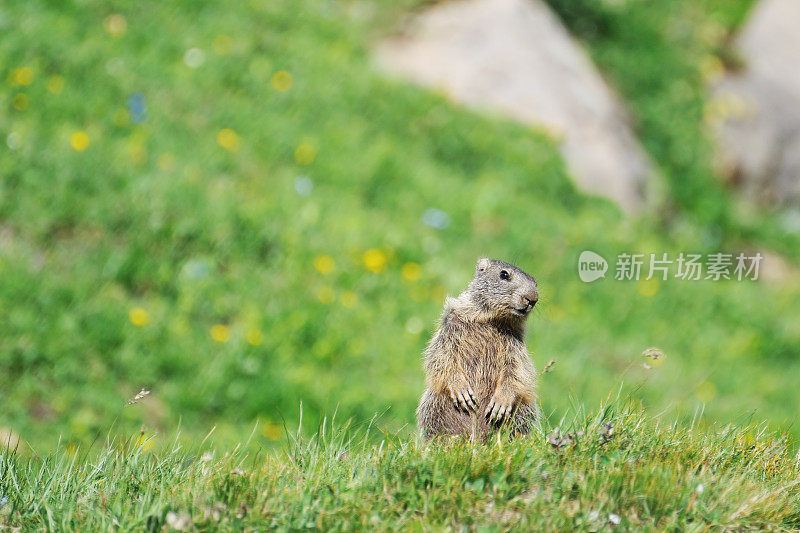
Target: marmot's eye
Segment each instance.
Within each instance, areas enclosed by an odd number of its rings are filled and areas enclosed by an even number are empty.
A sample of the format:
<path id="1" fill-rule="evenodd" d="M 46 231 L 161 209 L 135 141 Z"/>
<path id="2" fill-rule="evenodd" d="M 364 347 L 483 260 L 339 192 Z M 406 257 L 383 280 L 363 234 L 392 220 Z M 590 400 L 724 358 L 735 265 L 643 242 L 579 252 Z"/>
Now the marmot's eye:
<path id="1" fill-rule="evenodd" d="M 500 275 L 499 275 L 502 280 L 509 280 L 510 278 L 510 274 L 505 270 L 501 270 Z"/>

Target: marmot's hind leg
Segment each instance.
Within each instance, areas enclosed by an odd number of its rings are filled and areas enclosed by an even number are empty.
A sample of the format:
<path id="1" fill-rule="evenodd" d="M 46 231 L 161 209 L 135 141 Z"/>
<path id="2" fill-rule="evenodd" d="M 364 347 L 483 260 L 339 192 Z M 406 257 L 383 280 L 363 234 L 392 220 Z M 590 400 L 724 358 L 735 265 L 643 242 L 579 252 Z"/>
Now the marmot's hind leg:
<path id="1" fill-rule="evenodd" d="M 470 435 L 472 430 L 472 419 L 470 415 L 456 409 L 451 400 L 443 395 L 438 395 L 426 390 L 423 394 L 416 413 L 418 425 L 422 436 L 425 440 L 441 435 Z"/>
<path id="2" fill-rule="evenodd" d="M 521 403 L 515 410 L 509 422 L 509 426 L 513 433 L 519 435 L 525 435 L 531 432 L 531 431 L 538 422 L 541 416 L 538 404 L 529 404 Z"/>

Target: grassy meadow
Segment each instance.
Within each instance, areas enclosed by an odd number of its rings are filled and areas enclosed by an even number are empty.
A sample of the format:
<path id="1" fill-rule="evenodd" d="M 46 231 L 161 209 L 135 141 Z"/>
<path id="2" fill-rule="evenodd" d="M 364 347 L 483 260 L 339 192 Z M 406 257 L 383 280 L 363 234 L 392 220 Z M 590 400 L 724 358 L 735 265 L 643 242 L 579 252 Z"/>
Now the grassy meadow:
<path id="1" fill-rule="evenodd" d="M 283 528 L 432 527 L 523 524 L 532 527 L 603 527 L 612 513 L 630 527 L 677 528 L 800 526 L 793 451 L 800 392 L 800 281 L 615 281 L 612 275 L 588 285 L 577 277 L 577 256 L 587 249 L 611 259 L 622 253 L 703 253 L 765 250 L 798 261 L 800 238 L 784 213 L 751 206 L 716 176 L 707 127 L 723 109 L 705 98 L 705 83 L 736 63 L 728 44 L 750 1 L 550 2 L 629 106 L 638 134 L 661 174 L 659 197 L 639 216 L 627 217 L 608 201 L 575 190 L 552 138 L 540 131 L 467 110 L 439 95 L 386 77 L 374 67 L 369 48 L 405 14 L 427 2 L 284 0 L 139 2 L 14 0 L 0 4 L 0 323 L 0 436 L 19 443 L 14 454 L 0 451 L 1 524 L 51 528 L 161 528 L 169 512 L 238 526 L 260 522 Z M 531 318 L 528 344 L 537 367 L 557 361 L 541 382 L 540 397 L 551 424 L 540 434 L 513 444 L 487 446 L 485 456 L 461 442 L 434 451 L 416 445 L 413 412 L 423 386 L 420 354 L 447 296 L 464 289 L 480 256 L 510 260 L 539 279 L 541 300 Z M 586 440 L 555 448 L 548 440 L 564 415 L 593 409 L 618 391 L 647 414 L 619 414 L 631 436 L 597 444 L 597 420 L 584 419 Z M 334 412 L 337 420 L 372 426 L 369 438 L 339 432 L 338 442 L 307 436 Z M 203 461 L 199 442 L 215 427 L 206 444 L 237 451 Z M 640 354 L 653 345 L 667 356 L 651 362 Z M 374 523 L 374 507 L 383 506 L 390 521 Z M 297 428 L 302 410 L 303 432 L 288 439 L 284 427 Z M 583 490 L 600 494 L 593 505 L 582 505 Z M 125 403 L 143 388 L 151 393 L 132 406 Z M 478 517 L 453 509 L 478 505 Z M 764 429 L 735 431 L 752 423 Z"/>
<path id="2" fill-rule="evenodd" d="M 478 446 L 459 440 L 426 447 L 404 438 L 391 437 L 376 445 L 370 435 L 374 426 L 340 427 L 330 423 L 308 438 L 289 434 L 289 443 L 280 454 L 249 453 L 238 447 L 223 454 L 201 448 L 187 451 L 174 442 L 160 452 L 145 452 L 136 441 L 110 442 L 94 450 L 94 459 L 62 452 L 40 459 L 0 456 L 0 467 L 11 473 L 0 484 L 11 493 L 0 516 L 25 529 L 154 531 L 165 530 L 238 531 L 276 530 L 377 531 L 476 530 L 480 531 L 585 530 L 682 531 L 792 529 L 800 528 L 800 464 L 787 453 L 786 441 L 766 433 L 763 427 L 716 426 L 706 433 L 654 421 L 641 412 L 609 406 L 594 415 L 571 411 L 568 429 L 546 428 L 546 432 L 511 441 L 504 439 Z"/>

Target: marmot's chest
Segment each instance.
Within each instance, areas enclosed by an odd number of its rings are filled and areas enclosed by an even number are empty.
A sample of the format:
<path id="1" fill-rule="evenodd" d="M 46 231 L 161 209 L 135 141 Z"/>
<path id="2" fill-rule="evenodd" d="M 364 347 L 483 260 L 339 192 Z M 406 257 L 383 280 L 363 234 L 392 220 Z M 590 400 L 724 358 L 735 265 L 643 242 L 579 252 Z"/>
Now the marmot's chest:
<path id="1" fill-rule="evenodd" d="M 502 369 L 512 361 L 526 354 L 526 348 L 524 342 L 512 335 L 506 334 L 490 327 L 480 327 L 466 333 L 460 342 L 466 349 L 461 350 L 462 354 L 466 356 L 464 363 L 477 370 L 479 369 L 490 373 L 494 370 Z"/>

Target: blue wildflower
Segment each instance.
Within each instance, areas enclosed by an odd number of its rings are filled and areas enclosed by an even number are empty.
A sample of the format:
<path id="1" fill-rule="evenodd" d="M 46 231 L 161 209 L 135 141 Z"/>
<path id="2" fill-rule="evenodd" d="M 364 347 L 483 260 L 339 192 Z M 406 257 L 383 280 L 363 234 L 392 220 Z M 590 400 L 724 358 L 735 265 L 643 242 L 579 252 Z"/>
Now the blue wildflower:
<path id="1" fill-rule="evenodd" d="M 193 279 L 201 279 L 207 277 L 210 272 L 210 267 L 207 261 L 200 259 L 192 259 L 185 263 L 182 268 L 182 273 L 185 277 Z"/>
<path id="2" fill-rule="evenodd" d="M 425 211 L 422 218 L 424 223 L 429 226 L 441 230 L 447 228 L 450 223 L 450 218 L 448 214 L 441 210 L 434 208 L 430 208 Z"/>
<path id="3" fill-rule="evenodd" d="M 302 175 L 297 177 L 294 183 L 295 191 L 300 195 L 305 197 L 310 196 L 313 190 L 313 182 L 308 176 Z"/>
<path id="4" fill-rule="evenodd" d="M 128 108 L 131 119 L 134 123 L 139 124 L 143 123 L 146 119 L 147 113 L 145 98 L 142 93 L 135 93 L 128 98 Z"/>

